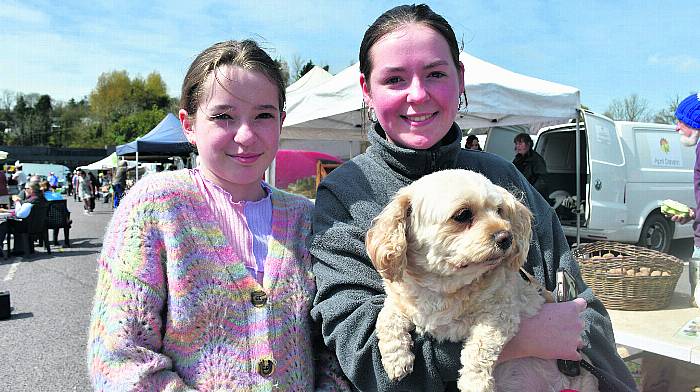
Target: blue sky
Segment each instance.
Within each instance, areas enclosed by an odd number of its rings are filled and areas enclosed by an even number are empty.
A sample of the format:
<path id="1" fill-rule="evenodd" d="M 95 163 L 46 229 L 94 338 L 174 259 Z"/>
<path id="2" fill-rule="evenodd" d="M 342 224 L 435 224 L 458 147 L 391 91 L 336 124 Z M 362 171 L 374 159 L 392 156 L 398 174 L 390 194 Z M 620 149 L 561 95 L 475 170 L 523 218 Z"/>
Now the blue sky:
<path id="1" fill-rule="evenodd" d="M 81 1 L 26 1 L 0 0 L 0 91 L 48 94 L 59 101 L 87 96 L 94 87 L 100 73 L 124 69 L 132 76 L 158 71 L 163 77 L 171 95 L 177 96 L 185 71 L 198 52 L 212 43 L 228 39 L 255 38 L 275 57 L 281 57 L 291 65 L 294 57 L 329 65 L 332 73 L 336 73 L 355 61 L 364 30 L 384 11 L 401 3 L 393 1 L 267 1 L 115 1 L 103 0 Z M 697 0 L 657 1 L 605 1 L 464 0 L 427 2 L 431 7 L 445 17 L 465 43 L 465 50 L 475 56 L 516 72 L 580 88 L 582 103 L 602 113 L 613 99 L 620 99 L 635 93 L 647 100 L 652 111 L 666 107 L 671 98 L 700 90 L 700 4 Z"/>

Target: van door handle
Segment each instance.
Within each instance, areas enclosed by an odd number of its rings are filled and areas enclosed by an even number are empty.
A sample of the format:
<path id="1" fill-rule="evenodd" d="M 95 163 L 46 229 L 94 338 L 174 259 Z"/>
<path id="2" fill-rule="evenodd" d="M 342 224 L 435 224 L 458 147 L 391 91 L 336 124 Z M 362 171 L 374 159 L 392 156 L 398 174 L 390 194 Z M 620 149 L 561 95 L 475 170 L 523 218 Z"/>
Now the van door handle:
<path id="1" fill-rule="evenodd" d="M 602 189 L 602 181 L 598 179 L 597 178 L 594 182 L 594 188 L 599 191 Z"/>

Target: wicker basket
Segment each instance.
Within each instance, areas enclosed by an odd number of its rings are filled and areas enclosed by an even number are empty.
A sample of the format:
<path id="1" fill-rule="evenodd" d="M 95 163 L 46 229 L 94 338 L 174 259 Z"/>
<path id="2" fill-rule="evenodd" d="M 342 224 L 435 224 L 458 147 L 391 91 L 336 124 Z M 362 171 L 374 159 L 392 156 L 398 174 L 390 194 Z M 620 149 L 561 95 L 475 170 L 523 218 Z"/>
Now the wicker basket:
<path id="1" fill-rule="evenodd" d="M 681 260 L 673 256 L 645 248 L 627 244 L 602 241 L 584 244 L 573 250 L 573 254 L 577 259 L 583 280 L 593 291 L 608 309 L 627 310 L 656 310 L 668 306 L 678 280 L 683 270 L 683 265 Z"/>

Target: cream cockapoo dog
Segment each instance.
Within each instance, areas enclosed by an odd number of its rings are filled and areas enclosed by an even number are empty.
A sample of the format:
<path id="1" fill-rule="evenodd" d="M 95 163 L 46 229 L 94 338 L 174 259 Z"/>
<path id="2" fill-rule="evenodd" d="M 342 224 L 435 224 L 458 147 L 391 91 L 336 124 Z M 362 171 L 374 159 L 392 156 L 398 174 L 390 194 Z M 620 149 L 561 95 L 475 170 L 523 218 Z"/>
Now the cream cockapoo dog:
<path id="1" fill-rule="evenodd" d="M 531 236 L 531 212 L 506 190 L 493 184 L 483 175 L 465 170 L 444 170 L 424 177 L 401 189 L 375 220 L 366 237 L 367 251 L 375 267 L 383 277 L 387 298 L 377 320 L 376 329 L 383 366 L 391 380 L 401 379 L 412 371 L 413 360 L 411 331 L 430 334 L 437 340 L 464 341 L 458 386 L 461 391 L 559 391 L 566 388 L 575 388 L 580 391 L 597 391 L 597 380 L 587 372 L 576 378 L 568 378 L 558 371 L 556 361 L 527 358 L 504 362 L 494 369 L 503 346 L 516 334 L 522 317 L 531 317 L 537 313 L 544 301 L 535 287 L 523 280 L 518 271 L 525 261 Z"/>

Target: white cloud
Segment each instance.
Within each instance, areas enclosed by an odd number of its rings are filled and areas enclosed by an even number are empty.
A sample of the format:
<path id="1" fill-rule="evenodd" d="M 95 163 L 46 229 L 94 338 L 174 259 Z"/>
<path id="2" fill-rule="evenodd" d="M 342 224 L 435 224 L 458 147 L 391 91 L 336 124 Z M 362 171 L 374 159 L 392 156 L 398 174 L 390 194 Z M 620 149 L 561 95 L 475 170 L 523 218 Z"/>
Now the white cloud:
<path id="1" fill-rule="evenodd" d="M 33 24 L 42 24 L 48 21 L 48 16 L 39 11 L 29 8 L 18 3 L 9 3 L 1 5 L 0 10 L 0 20 L 7 19 L 14 22 Z"/>
<path id="2" fill-rule="evenodd" d="M 682 55 L 666 56 L 658 54 L 654 54 L 648 57 L 648 63 L 654 65 L 671 66 L 675 71 L 682 72 L 700 71 L 700 60 L 699 58 L 687 55 Z"/>

